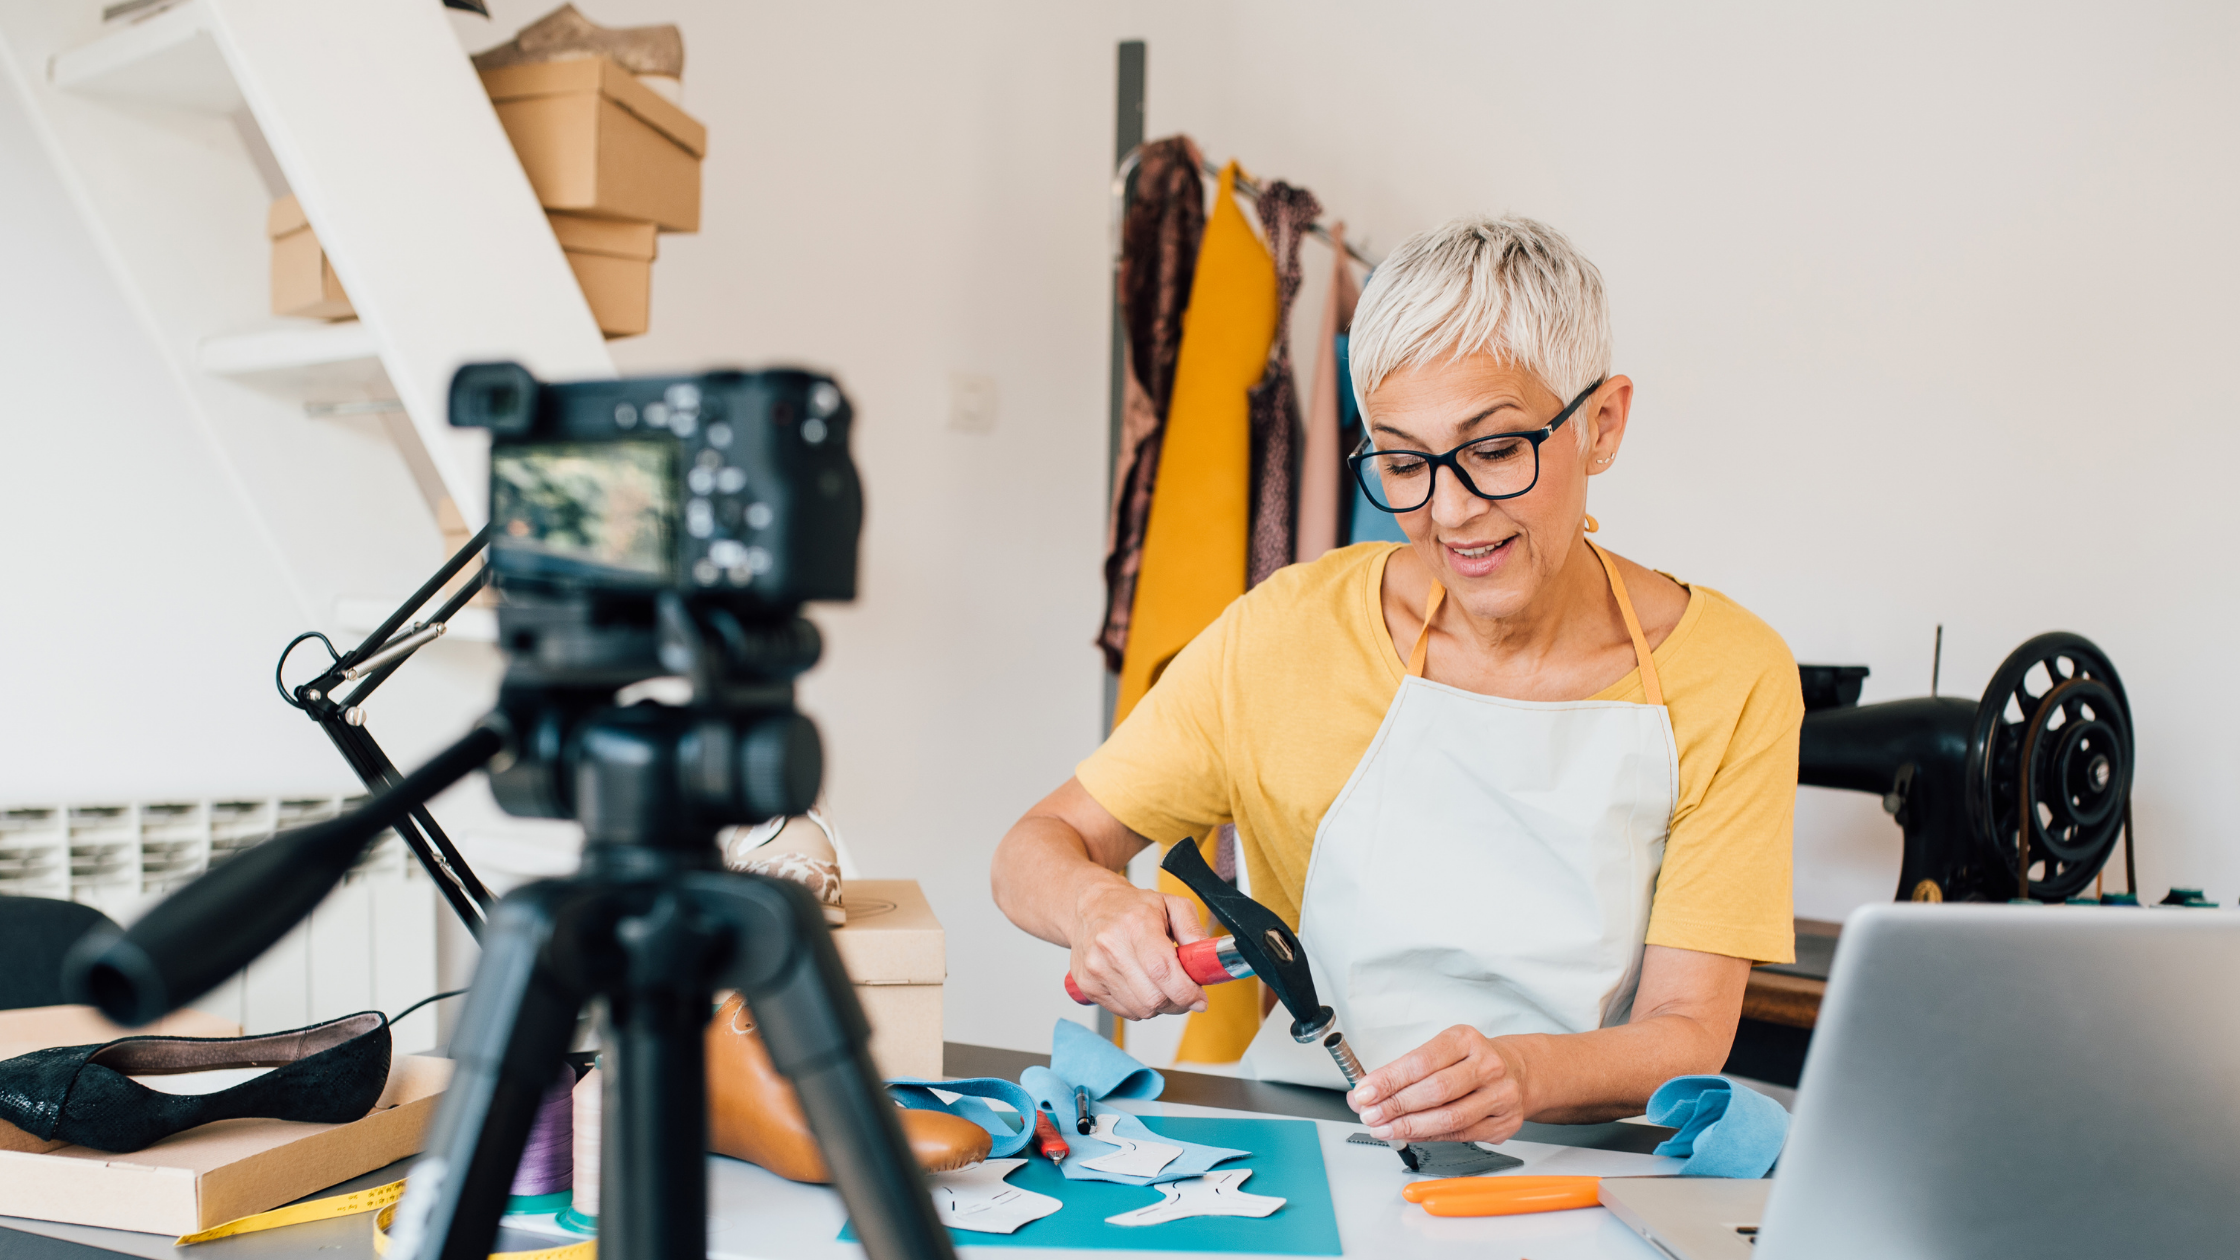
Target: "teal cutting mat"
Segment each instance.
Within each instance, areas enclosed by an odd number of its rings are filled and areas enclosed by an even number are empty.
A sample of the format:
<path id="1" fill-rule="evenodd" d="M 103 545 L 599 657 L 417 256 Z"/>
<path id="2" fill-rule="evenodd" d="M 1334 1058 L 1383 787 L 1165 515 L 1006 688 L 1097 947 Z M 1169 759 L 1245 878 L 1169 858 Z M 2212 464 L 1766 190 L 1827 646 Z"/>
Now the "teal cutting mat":
<path id="1" fill-rule="evenodd" d="M 1202 1217 L 1128 1228 L 1105 1224 L 1106 1217 L 1158 1202 L 1158 1190 L 1101 1181 L 1068 1180 L 1045 1158 L 1023 1151 L 1029 1162 L 1006 1179 L 1009 1184 L 1061 1199 L 1065 1207 L 1008 1235 L 951 1229 L 951 1239 L 958 1246 L 1008 1246 L 1322 1256 L 1343 1254 L 1315 1123 L 1307 1120 L 1144 1116 L 1143 1123 L 1155 1133 L 1194 1143 L 1245 1149 L 1253 1153 L 1216 1166 L 1220 1169 L 1250 1168 L 1254 1174 L 1239 1188 L 1245 1193 L 1286 1198 L 1286 1205 L 1265 1219 Z M 851 1222 L 840 1234 L 841 1241 L 856 1241 Z"/>

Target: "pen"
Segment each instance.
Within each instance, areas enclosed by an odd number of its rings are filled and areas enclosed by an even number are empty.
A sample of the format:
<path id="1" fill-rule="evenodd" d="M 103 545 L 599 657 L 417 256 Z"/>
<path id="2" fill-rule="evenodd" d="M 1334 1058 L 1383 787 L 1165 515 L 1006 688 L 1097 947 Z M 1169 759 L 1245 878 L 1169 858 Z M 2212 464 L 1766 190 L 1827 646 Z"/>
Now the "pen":
<path id="1" fill-rule="evenodd" d="M 1091 1117 L 1089 1095 L 1085 1088 L 1077 1087 L 1075 1091 L 1076 1117 L 1076 1128 L 1078 1133 L 1085 1135 L 1092 1133 L 1095 1128 Z"/>

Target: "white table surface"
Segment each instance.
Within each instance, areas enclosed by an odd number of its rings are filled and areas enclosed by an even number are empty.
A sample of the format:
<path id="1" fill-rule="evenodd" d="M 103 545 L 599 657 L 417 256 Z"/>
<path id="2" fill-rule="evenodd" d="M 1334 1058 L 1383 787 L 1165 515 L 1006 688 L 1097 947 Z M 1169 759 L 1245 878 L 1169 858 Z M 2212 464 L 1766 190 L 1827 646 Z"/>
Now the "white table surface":
<path id="1" fill-rule="evenodd" d="M 1597 1208 L 1508 1217 L 1435 1218 L 1401 1198 L 1401 1187 L 1416 1179 L 1391 1150 L 1346 1142 L 1362 1125 L 1313 1120 L 1318 1128 L 1345 1257 L 1405 1256 L 1425 1260 L 1468 1257 L 1472 1260 L 1662 1260 L 1658 1253 L 1606 1210 Z M 855 1244 L 836 1241 L 846 1214 L 834 1190 L 789 1182 L 739 1160 L 712 1159 L 709 1255 L 724 1260 L 838 1260 L 863 1254 Z M 1680 1159 L 1514 1141 L 1497 1148 L 1526 1162 L 1516 1174 L 1651 1175 L 1675 1172 Z M 1090 1257 L 1130 1260 L 1226 1253 L 970 1246 L 969 1235 L 960 1235 L 960 1253 L 981 1260 L 1081 1260 Z M 1149 1101 L 1107 1100 L 1109 1105 L 1144 1115 L 1273 1118 L 1264 1114 Z"/>
<path id="2" fill-rule="evenodd" d="M 1401 1187 L 1415 1179 L 1390 1150 L 1346 1142 L 1362 1125 L 1317 1120 L 1342 1248 L 1346 1257 L 1404 1256 L 1424 1260 L 1661 1260 L 1657 1252 L 1602 1208 L 1488 1218 L 1433 1218 L 1401 1198 Z M 729 1158 L 710 1157 L 709 1255 L 724 1260 L 850 1260 L 863 1254 L 858 1244 L 837 1241 L 846 1214 L 835 1190 L 785 1181 L 759 1167 Z M 320 1260 L 372 1260 L 371 1214 L 228 1238 L 186 1249 L 173 1247 L 172 1237 L 1 1217 L 0 1225 L 150 1260 L 279 1260 L 283 1257 L 316 1257 Z M 1683 1161 L 1655 1156 L 1514 1141 L 1497 1148 L 1526 1162 L 1518 1174 L 1647 1175 L 1674 1172 Z M 976 1260 L 1148 1260 L 1204 1253 L 973 1246 L 965 1240 L 959 1251 Z M 1270 1117 L 1261 1113 L 1152 1101 L 1113 1100 L 1112 1105 L 1144 1115 Z M 372 1185 L 404 1175 L 404 1163 L 347 1183 Z M 500 1249 L 533 1246 L 549 1240 L 509 1231 Z"/>

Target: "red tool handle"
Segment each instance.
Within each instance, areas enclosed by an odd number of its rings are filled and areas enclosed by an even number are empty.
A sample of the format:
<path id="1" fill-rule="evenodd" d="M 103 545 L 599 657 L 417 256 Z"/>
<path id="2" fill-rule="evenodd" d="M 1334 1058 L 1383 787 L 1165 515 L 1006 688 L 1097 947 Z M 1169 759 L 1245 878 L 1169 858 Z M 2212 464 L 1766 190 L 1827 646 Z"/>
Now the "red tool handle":
<path id="1" fill-rule="evenodd" d="M 1233 937 L 1224 936 L 1200 941 L 1178 947 L 1177 957 L 1185 973 L 1199 985 L 1211 985 L 1251 977 L 1254 973 L 1235 951 Z M 1080 1005 L 1095 1005 L 1069 974 L 1065 977 L 1065 987 L 1069 997 Z"/>
<path id="2" fill-rule="evenodd" d="M 1070 1153 L 1070 1149 L 1060 1134 L 1047 1111 L 1039 1107 L 1036 1110 L 1036 1142 L 1039 1152 L 1056 1163 L 1062 1163 Z"/>

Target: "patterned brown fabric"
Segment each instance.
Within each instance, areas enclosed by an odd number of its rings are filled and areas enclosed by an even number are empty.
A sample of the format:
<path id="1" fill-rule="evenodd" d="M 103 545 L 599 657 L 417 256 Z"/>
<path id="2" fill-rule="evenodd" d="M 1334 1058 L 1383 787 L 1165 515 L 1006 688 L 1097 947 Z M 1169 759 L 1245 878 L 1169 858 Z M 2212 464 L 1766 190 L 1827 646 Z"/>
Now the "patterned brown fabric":
<path id="1" fill-rule="evenodd" d="M 1178 136 L 1144 145 L 1123 226 L 1119 292 L 1127 333 L 1122 430 L 1104 566 L 1109 601 L 1097 644 L 1105 654 L 1108 671 L 1118 673 L 1124 658 L 1144 536 L 1155 486 L 1162 436 L 1206 212 L 1199 151 L 1186 136 Z"/>
<path id="2" fill-rule="evenodd" d="M 1300 247 L 1303 236 L 1322 210 L 1316 198 L 1309 191 L 1274 180 L 1263 187 L 1256 206 L 1278 270 L 1278 322 L 1266 373 L 1249 393 L 1252 479 L 1247 588 L 1254 586 L 1295 559 L 1296 522 L 1295 501 L 1301 440 L 1298 398 L 1289 354 L 1288 317 L 1301 281 Z"/>

